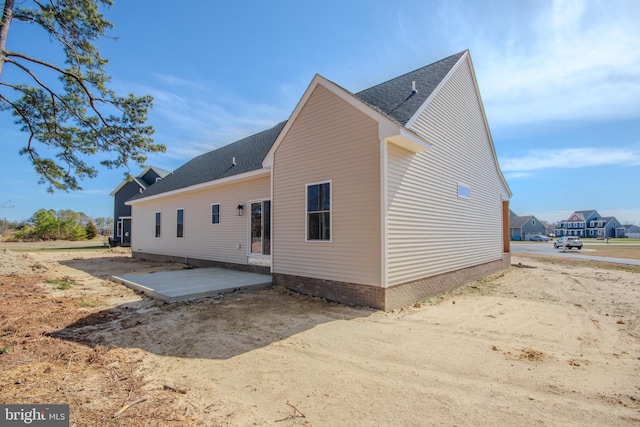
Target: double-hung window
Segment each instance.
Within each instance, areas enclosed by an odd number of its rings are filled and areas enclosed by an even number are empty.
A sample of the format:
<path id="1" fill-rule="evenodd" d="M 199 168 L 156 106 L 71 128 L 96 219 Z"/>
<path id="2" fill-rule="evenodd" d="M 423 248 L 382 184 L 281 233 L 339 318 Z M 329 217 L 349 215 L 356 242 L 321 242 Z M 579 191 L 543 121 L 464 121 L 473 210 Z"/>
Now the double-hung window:
<path id="1" fill-rule="evenodd" d="M 157 238 L 161 237 L 161 212 L 156 212 L 155 215 L 155 237 Z"/>
<path id="2" fill-rule="evenodd" d="M 184 209 L 178 209 L 177 212 L 177 226 L 176 231 L 177 229 L 176 237 L 181 238 L 184 236 Z"/>
<path id="3" fill-rule="evenodd" d="M 307 206 L 307 241 L 331 241 L 331 182 L 321 182 L 323 183 L 307 184 L 306 188 L 307 198 L 306 202 Z"/>
<path id="4" fill-rule="evenodd" d="M 211 213 L 211 218 L 212 224 L 219 224 L 220 222 L 220 205 L 218 204 L 212 204 Z"/>

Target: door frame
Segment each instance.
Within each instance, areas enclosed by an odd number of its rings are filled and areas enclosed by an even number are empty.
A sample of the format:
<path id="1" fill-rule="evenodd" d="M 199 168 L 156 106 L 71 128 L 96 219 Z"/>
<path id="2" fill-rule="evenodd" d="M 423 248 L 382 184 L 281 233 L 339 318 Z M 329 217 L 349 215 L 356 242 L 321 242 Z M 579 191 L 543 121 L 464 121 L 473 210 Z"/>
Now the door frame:
<path id="1" fill-rule="evenodd" d="M 272 241 L 273 237 L 272 232 L 273 218 L 272 211 L 273 213 L 271 198 L 259 199 L 251 200 L 247 202 L 248 207 L 247 224 L 248 222 L 247 233 L 248 246 L 247 253 L 249 258 L 265 260 L 271 260 L 272 246 Z M 252 252 L 253 248 L 252 227 L 253 216 L 252 211 L 252 205 L 256 203 L 261 203 L 261 209 L 264 209 L 264 202 L 269 202 L 269 254 L 265 255 L 264 253 L 256 253 Z M 263 212 L 261 210 L 261 250 L 264 250 L 264 234 L 265 228 Z"/>

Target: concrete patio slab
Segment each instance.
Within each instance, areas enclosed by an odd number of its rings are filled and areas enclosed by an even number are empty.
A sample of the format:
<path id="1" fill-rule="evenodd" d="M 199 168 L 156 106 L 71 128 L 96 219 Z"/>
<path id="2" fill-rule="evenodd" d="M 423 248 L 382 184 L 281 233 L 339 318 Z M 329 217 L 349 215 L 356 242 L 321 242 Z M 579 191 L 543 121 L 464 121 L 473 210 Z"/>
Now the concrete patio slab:
<path id="1" fill-rule="evenodd" d="M 198 268 L 164 272 L 112 276 L 113 280 L 122 283 L 128 287 L 169 303 L 216 295 L 242 288 L 264 286 L 270 285 L 273 281 L 270 275 L 238 271 L 214 267 L 215 268 Z"/>

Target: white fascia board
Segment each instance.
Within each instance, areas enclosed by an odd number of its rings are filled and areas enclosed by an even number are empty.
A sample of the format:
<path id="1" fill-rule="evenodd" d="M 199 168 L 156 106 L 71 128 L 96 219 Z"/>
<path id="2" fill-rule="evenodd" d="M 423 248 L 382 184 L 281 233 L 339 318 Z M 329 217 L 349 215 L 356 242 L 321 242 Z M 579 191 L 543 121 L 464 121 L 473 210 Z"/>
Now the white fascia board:
<path id="1" fill-rule="evenodd" d="M 127 178 L 120 183 L 110 194 L 111 197 L 116 196 L 114 195 L 127 184 L 130 182 L 135 182 L 140 186 L 139 182 L 136 181 L 134 177 L 130 176 L 131 177 Z"/>
<path id="2" fill-rule="evenodd" d="M 115 194 L 129 181 L 125 180 L 119 184 L 110 194 L 111 197 L 115 196 Z"/>
<path id="3" fill-rule="evenodd" d="M 163 198 L 192 192 L 215 187 L 216 186 L 224 184 L 240 182 L 257 177 L 272 173 L 270 169 L 264 168 L 225 178 L 211 181 L 187 187 L 142 198 L 125 202 L 126 205 L 134 205 L 146 202 Z"/>
<path id="4" fill-rule="evenodd" d="M 425 141 L 421 138 L 414 134 L 409 132 L 404 129 L 400 129 L 399 133 L 395 135 L 386 138 L 387 141 L 404 149 L 412 152 L 417 153 L 429 150 L 432 148 L 432 144 Z"/>
<path id="5" fill-rule="evenodd" d="M 406 128 L 410 129 L 415 122 L 431 102 L 462 64 L 467 63 L 470 69 L 475 90 L 478 97 L 480 109 L 483 119 L 486 132 L 490 141 L 491 149 L 498 174 L 507 192 L 506 199 L 503 194 L 503 199 L 508 201 L 512 196 L 512 192 L 500 168 L 493 140 L 488 123 L 474 69 L 469 51 L 467 50 L 433 91 L 427 99 L 406 124 Z"/>
<path id="6" fill-rule="evenodd" d="M 463 57 L 463 58 L 467 58 L 475 90 L 478 97 L 480 107 L 484 123 L 485 128 L 490 142 L 490 146 L 494 159 L 498 174 L 503 183 L 507 192 L 507 196 L 510 200 L 513 194 L 504 176 L 500 167 L 491 132 L 489 126 L 484 107 L 479 87 L 477 81 L 475 72 L 469 52 L 467 51 Z"/>
<path id="7" fill-rule="evenodd" d="M 263 161 L 263 168 L 269 168 L 273 166 L 273 157 L 275 152 L 295 122 L 298 116 L 318 85 L 321 85 L 345 102 L 379 123 L 383 124 L 386 129 L 389 126 L 396 129 L 395 135 L 399 135 L 403 129 L 414 138 L 419 138 L 418 136 L 408 131 L 403 127 L 362 101 L 354 95 L 343 88 L 318 74 L 316 74 L 293 111 L 286 124 Z M 390 136 L 386 134 L 385 138 Z"/>
<path id="8" fill-rule="evenodd" d="M 447 74 L 440 82 L 425 101 L 409 120 L 405 126 L 410 129 L 423 112 L 429 105 L 435 97 L 449 80 L 465 60 L 465 59 L 469 57 L 469 52 L 465 50 L 465 52 L 455 65 L 451 69 Z M 475 81 L 475 75 L 474 78 Z"/>

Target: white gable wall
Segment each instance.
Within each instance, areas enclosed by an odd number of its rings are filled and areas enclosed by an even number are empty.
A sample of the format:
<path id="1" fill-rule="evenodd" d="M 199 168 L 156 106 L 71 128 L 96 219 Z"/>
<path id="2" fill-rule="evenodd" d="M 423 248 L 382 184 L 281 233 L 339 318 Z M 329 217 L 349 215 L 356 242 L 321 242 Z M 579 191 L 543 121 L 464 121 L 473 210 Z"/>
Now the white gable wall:
<path id="1" fill-rule="evenodd" d="M 388 279 L 389 286 L 501 259 L 503 254 L 502 227 L 502 200 L 510 194 L 499 174 L 468 60 L 465 59 L 427 106 L 413 122 L 410 129 L 434 145 L 429 151 L 414 154 L 388 143 L 386 156 L 387 196 L 386 204 Z M 470 187 L 470 199 L 458 197 L 458 183 Z"/>
<path id="2" fill-rule="evenodd" d="M 191 192 L 187 192 L 136 203 L 132 206 L 133 218 L 132 251 L 155 254 L 241 264 L 248 265 L 248 233 L 250 216 L 249 201 L 270 199 L 270 179 L 268 174 L 263 176 L 235 183 L 229 183 Z M 176 217 L 177 209 L 184 209 L 184 237 L 180 238 L 176 237 Z M 211 206 L 215 203 L 220 203 L 220 224 L 212 224 Z M 161 212 L 161 237 L 155 238 L 155 212 Z M 239 204 L 244 204 L 244 216 L 236 216 L 236 209 Z"/>

